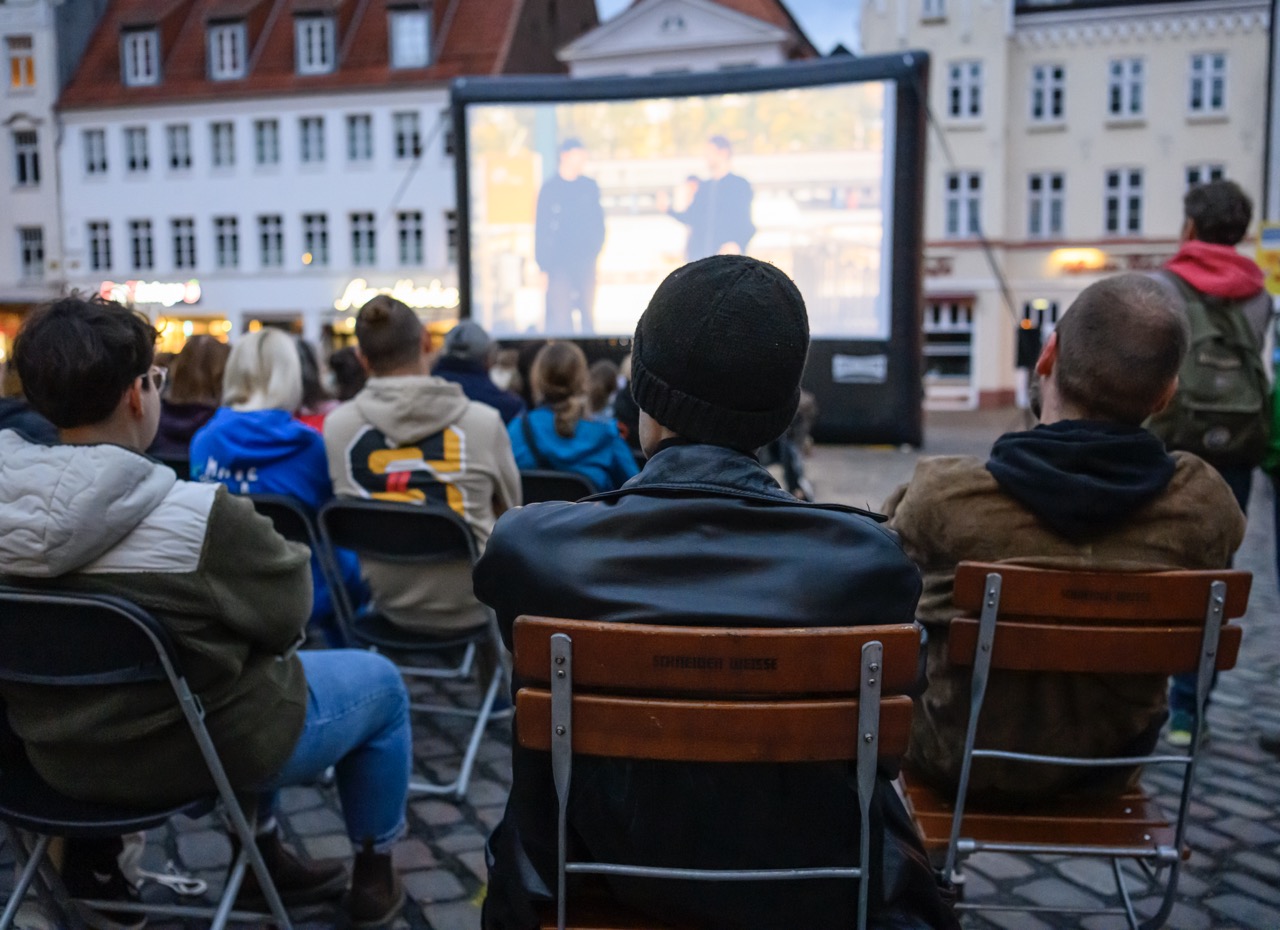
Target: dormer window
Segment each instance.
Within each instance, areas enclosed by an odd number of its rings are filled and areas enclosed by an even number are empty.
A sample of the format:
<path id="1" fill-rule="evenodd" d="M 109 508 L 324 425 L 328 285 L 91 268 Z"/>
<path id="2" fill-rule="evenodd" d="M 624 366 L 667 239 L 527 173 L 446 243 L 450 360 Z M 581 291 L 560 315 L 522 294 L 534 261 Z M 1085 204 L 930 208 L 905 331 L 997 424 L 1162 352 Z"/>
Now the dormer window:
<path id="1" fill-rule="evenodd" d="M 229 80 L 243 78 L 246 73 L 246 28 L 243 22 L 211 24 L 208 29 L 208 49 L 209 77 L 214 80 Z"/>
<path id="2" fill-rule="evenodd" d="M 159 84 L 160 80 L 159 44 L 158 32 L 154 29 L 127 31 L 123 33 L 121 43 L 121 54 L 123 78 L 124 83 L 129 86 L 149 86 Z"/>
<path id="3" fill-rule="evenodd" d="M 421 68 L 430 65 L 430 14 L 428 10 L 414 9 L 390 10 L 389 17 L 391 60 L 391 67 L 399 69 L 406 68 Z"/>
<path id="4" fill-rule="evenodd" d="M 309 75 L 330 73 L 334 70 L 336 57 L 335 44 L 335 24 L 332 18 L 325 16 L 300 17 L 295 18 L 295 47 L 296 69 L 298 74 Z"/>

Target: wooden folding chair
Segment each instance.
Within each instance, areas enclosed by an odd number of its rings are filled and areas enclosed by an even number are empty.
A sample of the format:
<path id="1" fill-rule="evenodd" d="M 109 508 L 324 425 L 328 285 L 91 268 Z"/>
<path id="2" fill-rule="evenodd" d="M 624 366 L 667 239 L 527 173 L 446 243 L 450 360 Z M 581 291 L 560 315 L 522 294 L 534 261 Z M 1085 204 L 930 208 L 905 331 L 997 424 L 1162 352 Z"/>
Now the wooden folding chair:
<path id="1" fill-rule="evenodd" d="M 587 874 L 706 881 L 842 878 L 858 880 L 858 928 L 865 928 L 869 885 L 863 872 L 869 858 L 870 804 L 879 759 L 897 759 L 906 749 L 918 663 L 921 629 L 915 624 L 838 628 L 715 628 L 623 624 L 522 617 L 514 625 L 515 672 L 522 685 L 516 697 L 518 738 L 523 747 L 550 753 L 558 807 L 557 911 L 543 927 L 605 929 L 639 926 L 619 908 L 592 914 L 589 922 L 566 923 L 566 876 Z M 689 762 L 856 762 L 860 826 L 858 867 L 718 870 L 567 861 L 566 831 L 574 755 Z"/>
<path id="2" fill-rule="evenodd" d="M 1241 627 L 1225 622 L 1245 614 L 1252 575 L 1236 571 L 1107 572 L 1059 571 L 1010 565 L 964 562 L 957 568 L 953 604 L 968 614 L 950 622 L 948 656 L 952 666 L 972 667 L 971 705 L 958 789 L 953 803 L 907 772 L 902 775 L 910 808 L 930 852 L 947 851 L 942 875 L 954 879 L 964 859 L 983 851 L 1054 854 L 1105 858 L 1111 862 L 1121 906 L 1088 909 L 964 903 L 958 907 L 987 910 L 1122 914 L 1134 930 L 1162 927 L 1172 907 L 1181 862 L 1189 854 L 1184 838 L 1205 707 L 1214 672 L 1234 667 L 1241 639 Z M 1134 757 L 1077 758 L 974 746 L 990 675 L 1004 671 L 1120 675 L 1165 675 L 1197 673 L 1197 720 L 1188 752 Z M 1092 768 L 1164 764 L 1182 769 L 1178 810 L 1172 818 L 1140 788 L 1118 797 L 1055 802 L 1011 811 L 984 809 L 966 800 L 972 761 L 981 758 Z M 1161 883 L 1161 871 L 1168 869 L 1158 911 L 1146 920 L 1139 920 L 1120 863 L 1125 859 L 1135 860 L 1153 885 Z"/>

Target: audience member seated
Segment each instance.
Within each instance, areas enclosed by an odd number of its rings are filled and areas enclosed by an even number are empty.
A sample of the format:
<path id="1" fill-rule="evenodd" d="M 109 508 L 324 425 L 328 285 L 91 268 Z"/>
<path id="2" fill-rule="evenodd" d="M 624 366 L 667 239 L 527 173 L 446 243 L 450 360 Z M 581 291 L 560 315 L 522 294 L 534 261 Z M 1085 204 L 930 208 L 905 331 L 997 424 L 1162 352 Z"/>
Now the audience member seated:
<path id="1" fill-rule="evenodd" d="M 348 346 L 335 351 L 329 358 L 328 365 L 333 384 L 333 392 L 338 402 L 344 402 L 354 397 L 363 387 L 367 378 L 367 374 L 354 346 Z"/>
<path id="2" fill-rule="evenodd" d="M 223 377 L 230 348 L 224 343 L 209 335 L 197 335 L 189 339 L 168 369 L 168 391 L 162 398 L 161 416 L 156 437 L 147 453 L 160 458 L 187 458 L 192 437 L 216 412 L 221 402 Z"/>
<path id="3" fill-rule="evenodd" d="M 292 653 L 311 605 L 305 548 L 285 541 L 251 505 L 217 485 L 183 481 L 146 455 L 160 418 L 160 372 L 153 365 L 155 331 L 144 319 L 116 303 L 70 297 L 32 311 L 18 337 L 13 354 L 34 408 L 58 427 L 61 445 L 36 445 L 12 431 L 0 431 L 0 576 L 8 583 L 119 595 L 146 607 L 167 628 L 204 709 L 206 723 L 236 790 L 265 793 L 259 804 L 259 845 L 287 903 L 301 903 L 336 896 L 348 885 L 343 864 L 302 862 L 281 844 L 272 813 L 276 788 L 311 782 L 334 765 L 348 834 L 358 851 L 347 905 L 354 927 L 382 926 L 398 913 L 404 894 L 391 863 L 390 848 L 403 832 L 411 746 L 407 697 L 397 669 L 383 657 L 362 650 Z M 126 805 L 156 805 L 182 801 L 214 788 L 168 685 L 146 684 L 71 690 L 7 683 L 0 687 L 9 720 L 35 768 L 54 788 L 76 798 Z M 256 907 L 257 884 L 249 881 L 240 903 Z"/>
<path id="4" fill-rule="evenodd" d="M 505 424 L 525 411 L 524 401 L 516 394 L 498 387 L 490 377 L 490 366 L 495 353 L 492 342 L 483 327 L 473 321 L 465 320 L 458 323 L 445 337 L 442 351 L 434 366 L 433 373 L 436 377 L 458 384 L 469 399 L 486 404 L 498 410 Z"/>
<path id="5" fill-rule="evenodd" d="M 0 379 L 0 430 L 9 429 L 15 430 L 32 441 L 50 444 L 57 442 L 57 432 L 55 427 L 46 419 L 31 408 L 24 395 L 20 379 L 15 366 L 11 363 L 3 366 L 3 373 Z"/>
<path id="6" fill-rule="evenodd" d="M 314 511 L 333 496 L 322 435 L 294 418 L 293 413 L 300 407 L 303 391 L 299 352 L 293 339 L 280 330 L 266 328 L 241 337 L 232 349 L 226 365 L 223 392 L 224 406 L 194 435 L 190 448 L 192 477 L 200 481 L 224 483 L 234 494 L 265 493 L 292 496 Z M 321 622 L 333 612 L 332 598 L 317 558 L 312 559 L 314 599 L 311 620 Z M 362 586 L 357 559 L 351 553 L 339 552 L 339 566 L 348 588 L 359 601 Z"/>
<path id="7" fill-rule="evenodd" d="M 508 427 L 517 464 L 523 470 L 539 469 L 574 472 L 587 478 L 598 491 L 613 491 L 638 472 L 636 462 L 614 423 L 586 419 L 587 365 L 582 349 L 570 342 L 556 342 L 544 346 L 535 357 L 531 372 L 535 409 L 517 418 Z"/>
<path id="8" fill-rule="evenodd" d="M 303 339 L 297 337 L 295 341 L 299 358 L 302 383 L 302 400 L 295 415 L 297 419 L 318 432 L 322 432 L 325 416 L 339 405 L 337 401 L 333 398 L 322 383 L 318 358 L 313 347 Z"/>
<path id="9" fill-rule="evenodd" d="M 503 516 L 475 573 L 476 594 L 495 609 L 507 644 L 519 614 L 610 621 L 690 625 L 837 626 L 912 622 L 920 589 L 919 574 L 875 516 L 846 506 L 803 504 L 781 488 L 751 454 L 787 429 L 795 412 L 809 344 L 806 306 L 791 280 L 772 266 L 744 256 L 715 256 L 675 270 L 658 288 L 636 329 L 632 388 L 640 410 L 640 434 L 649 459 L 641 475 L 622 489 L 584 503 L 537 503 Z M 578 758 L 569 808 L 569 839 L 575 858 L 709 868 L 816 866 L 857 862 L 858 815 L 854 774 L 847 764 L 753 765 L 670 763 Z M 767 930 L 843 930 L 855 923 L 857 886 L 848 880 L 747 883 L 630 881 L 610 883 L 614 894 L 651 917 L 681 926 Z M 547 755 L 514 747 L 510 802 L 488 845 L 489 887 L 482 920 L 485 930 L 531 930 L 539 926 L 536 905 L 553 900 L 556 883 L 556 802 Z M 872 803 L 871 923 L 874 928 L 955 928 L 959 926 L 941 899 L 913 826 L 889 779 L 880 776 Z"/>
<path id="10" fill-rule="evenodd" d="M 465 519 L 483 548 L 499 513 L 520 504 L 520 480 L 500 416 L 494 408 L 468 399 L 459 386 L 429 374 L 430 335 L 411 308 L 385 295 L 377 295 L 362 307 L 356 318 L 357 347 L 371 375 L 362 391 L 326 419 L 324 441 L 328 456 L 328 470 L 338 495 L 448 506 Z M 377 609 L 394 624 L 417 632 L 445 636 L 474 629 L 486 622 L 486 614 L 473 595 L 468 563 L 433 566 L 429 573 L 419 566 L 380 563 L 365 559 L 364 568 Z"/>
<path id="11" fill-rule="evenodd" d="M 620 370 L 617 364 L 607 359 L 600 359 L 590 365 L 588 372 L 588 414 L 591 419 L 606 422 L 614 422 L 614 401 L 619 388 Z"/>
<path id="12" fill-rule="evenodd" d="M 916 770 L 944 790 L 955 790 L 970 709 L 969 669 L 949 666 L 947 644 L 955 566 L 961 561 L 1030 560 L 1042 567 L 1121 569 L 1224 569 L 1241 541 L 1245 522 L 1228 485 L 1211 466 L 1189 453 L 1170 453 L 1140 424 L 1170 400 L 1188 340 L 1186 325 L 1159 284 L 1134 273 L 1099 281 L 1083 291 L 1062 318 L 1036 364 L 1041 400 L 1040 425 L 1030 431 L 1005 434 L 995 442 L 989 460 L 957 456 L 922 458 L 909 485 L 899 489 L 884 506 L 907 554 L 923 569 L 925 585 L 918 614 L 929 630 L 927 691 L 917 704 L 908 759 Z M 1166 679 L 1159 676 L 1052 676 L 996 671 L 989 682 L 979 740 L 987 747 L 1080 757 L 1140 755 L 1153 749 L 1167 712 Z M 1133 769 L 1052 767 L 1000 760 L 976 760 L 970 777 L 973 797 L 1010 802 L 1077 793 L 1119 793 L 1138 775 Z"/>

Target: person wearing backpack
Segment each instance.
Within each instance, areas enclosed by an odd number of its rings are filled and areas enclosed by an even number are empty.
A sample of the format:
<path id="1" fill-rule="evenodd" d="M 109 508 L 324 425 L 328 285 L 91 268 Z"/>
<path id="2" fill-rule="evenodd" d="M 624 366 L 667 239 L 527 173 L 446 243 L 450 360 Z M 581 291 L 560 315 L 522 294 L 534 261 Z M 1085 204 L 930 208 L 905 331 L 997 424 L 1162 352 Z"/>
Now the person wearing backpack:
<path id="1" fill-rule="evenodd" d="M 1264 275 L 1256 263 L 1236 250 L 1252 219 L 1252 202 L 1237 183 L 1224 179 L 1192 187 L 1184 197 L 1184 223 L 1178 252 L 1156 276 L 1184 312 L 1190 328 L 1190 348 L 1180 370 L 1178 390 L 1169 406 L 1146 423 L 1149 430 L 1163 440 L 1168 449 L 1190 452 L 1204 459 L 1221 473 L 1246 515 L 1253 472 L 1267 454 L 1271 429 L 1271 389 L 1263 355 L 1265 331 L 1272 314 L 1272 302 L 1264 287 Z M 1169 742 L 1176 746 L 1189 746 L 1193 721 L 1195 675 L 1175 676 L 1171 684 Z"/>

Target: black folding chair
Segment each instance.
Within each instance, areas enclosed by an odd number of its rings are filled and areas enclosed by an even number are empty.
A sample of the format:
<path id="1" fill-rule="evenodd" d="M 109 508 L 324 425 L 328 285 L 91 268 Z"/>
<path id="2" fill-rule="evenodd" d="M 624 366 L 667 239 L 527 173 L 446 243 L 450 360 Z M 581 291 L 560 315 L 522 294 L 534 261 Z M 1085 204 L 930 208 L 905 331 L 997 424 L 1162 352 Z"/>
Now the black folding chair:
<path id="1" fill-rule="evenodd" d="M 476 676 L 477 649 L 488 646 L 494 658 L 487 682 L 476 680 L 483 696 L 477 708 L 411 701 L 410 708 L 420 713 L 470 717 L 475 721 L 455 780 L 443 784 L 414 779 L 409 786 L 412 793 L 451 794 L 462 800 L 465 796 L 478 750 L 503 678 L 502 648 L 495 615 L 485 607 L 486 622 L 475 630 L 444 638 L 415 633 L 397 626 L 374 610 L 356 614 L 343 587 L 335 588 L 335 604 L 343 632 L 350 643 L 390 654 L 406 678 L 445 680 L 468 680 Z M 479 555 L 474 535 L 466 522 L 449 508 L 432 505 L 339 498 L 326 503 L 317 514 L 321 540 L 332 565 L 335 546 L 355 551 L 360 557 L 385 563 L 418 565 L 427 573 L 435 566 L 463 562 L 472 567 Z M 458 664 L 445 667 L 411 664 L 411 660 L 435 658 L 462 651 Z"/>
<path id="2" fill-rule="evenodd" d="M 572 472 L 545 470 L 524 470 L 520 472 L 522 488 L 522 499 L 524 504 L 551 501 L 577 501 L 584 497 L 597 493 L 597 489 L 589 479 L 582 475 Z"/>
<path id="3" fill-rule="evenodd" d="M 168 633 L 148 612 L 118 597 L 29 590 L 0 585 L 0 681 L 52 689 L 168 682 L 217 790 L 182 804 L 143 809 L 77 801 L 54 790 L 30 767 L 0 771 L 0 813 L 22 871 L 0 918 L 0 930 L 11 927 L 24 897 L 35 882 L 39 893 L 52 896 L 74 928 L 81 926 L 80 918 L 46 855 L 51 837 L 102 837 L 153 829 L 179 813 L 201 817 L 220 802 L 241 843 L 217 907 L 82 900 L 78 904 L 119 912 L 210 918 L 212 930 L 219 930 L 230 921 L 273 921 L 282 930 L 290 930 L 291 924 L 206 727 L 203 708 L 184 677 Z M 252 868 L 270 908 L 270 917 L 232 910 L 247 868 Z M 19 828 L 37 835 L 30 848 L 23 841 Z"/>

